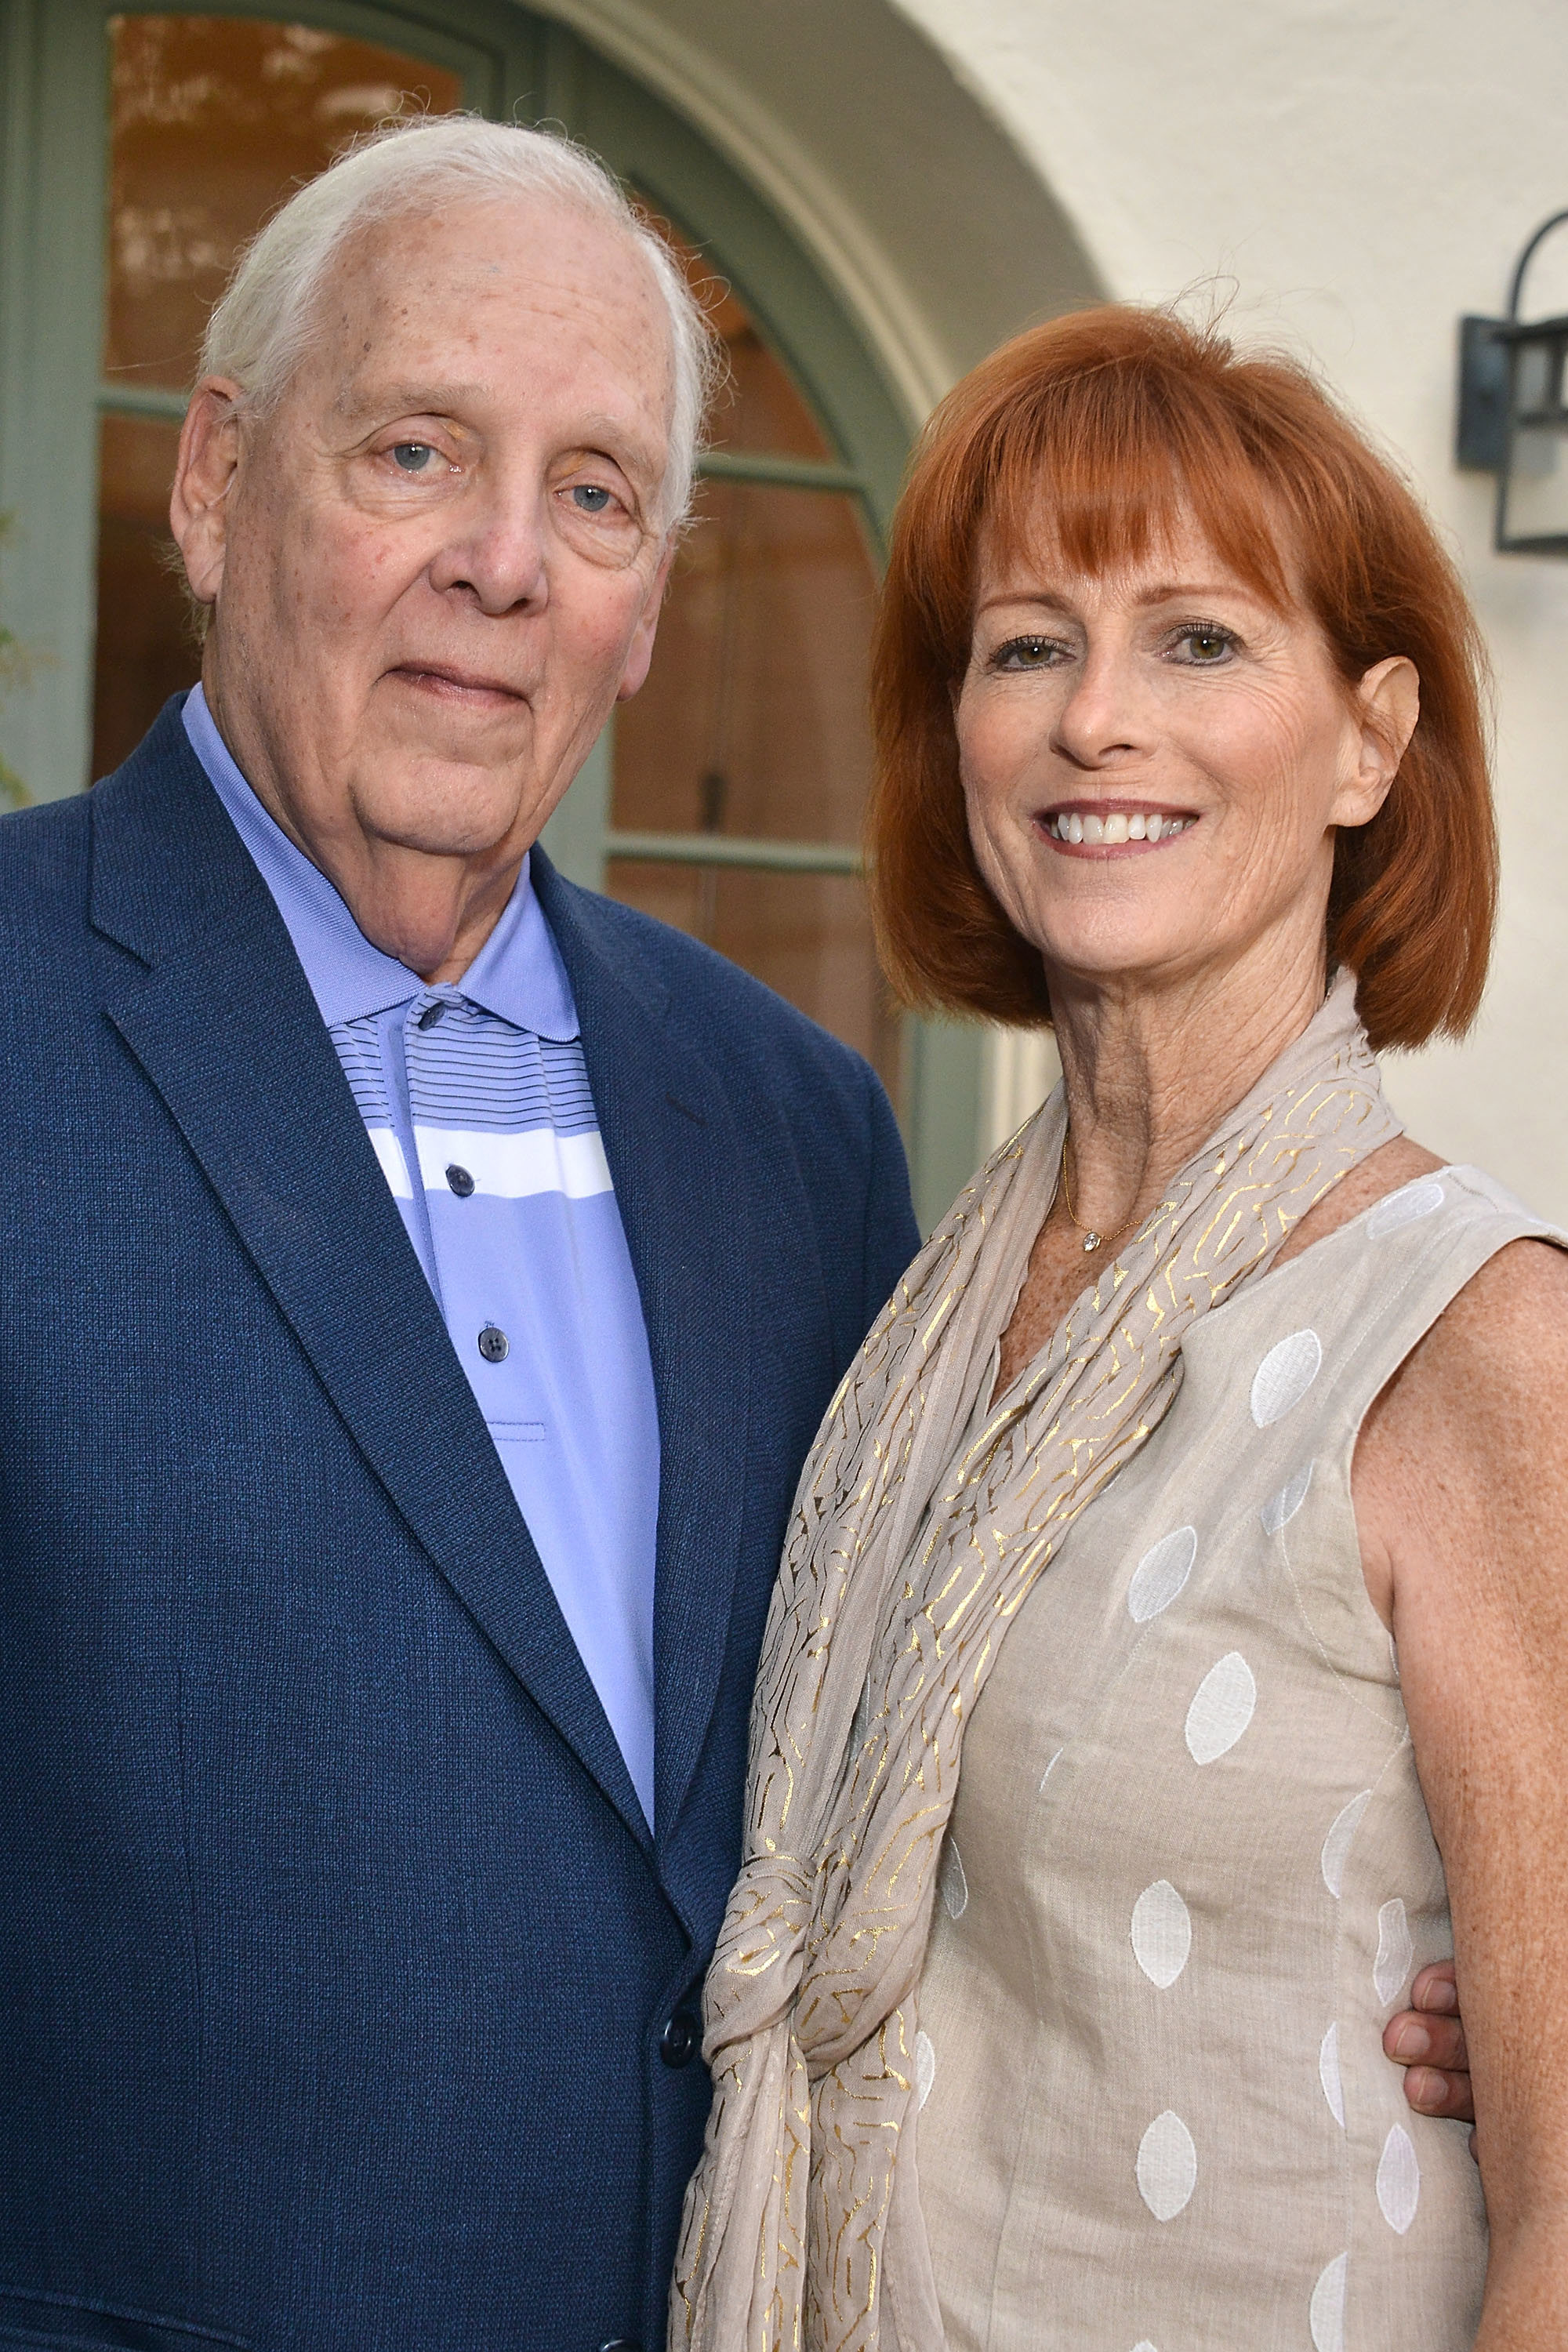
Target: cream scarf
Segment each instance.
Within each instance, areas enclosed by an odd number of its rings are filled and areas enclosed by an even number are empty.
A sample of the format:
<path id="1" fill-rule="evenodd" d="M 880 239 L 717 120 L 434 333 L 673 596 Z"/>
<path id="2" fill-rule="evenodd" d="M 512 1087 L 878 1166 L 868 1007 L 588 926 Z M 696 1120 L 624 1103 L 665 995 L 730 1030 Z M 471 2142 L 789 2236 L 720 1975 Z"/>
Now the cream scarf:
<path id="1" fill-rule="evenodd" d="M 963 1731 L 1007 1629 L 1074 1520 L 1151 1433 L 1175 1395 L 1187 1326 L 1268 1268 L 1292 1226 L 1350 1168 L 1400 1131 L 1354 1011 L 1354 980 L 1343 974 L 1311 1023 L 1179 1176 L 1139 1233 L 1076 1303 L 1047 1349 L 984 1416 L 974 1409 L 1057 1181 L 1067 1119 L 1060 1089 L 963 1192 L 897 1289 L 832 1402 L 799 1486 L 763 1645 L 752 1719 L 745 1854 L 705 1989 L 705 2048 L 716 2091 L 704 2156 L 688 2194 L 671 2301 L 670 2345 L 680 2352 L 940 2352 L 943 2337 L 914 2178 L 915 2011 L 942 1838 L 956 1791 Z"/>

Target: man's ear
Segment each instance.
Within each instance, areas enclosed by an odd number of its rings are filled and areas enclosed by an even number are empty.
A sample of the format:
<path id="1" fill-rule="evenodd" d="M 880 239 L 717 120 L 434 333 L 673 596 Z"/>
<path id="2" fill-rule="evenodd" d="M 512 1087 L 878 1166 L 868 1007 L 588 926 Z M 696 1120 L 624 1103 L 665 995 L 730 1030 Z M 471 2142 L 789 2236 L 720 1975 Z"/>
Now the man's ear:
<path id="1" fill-rule="evenodd" d="M 230 378 L 207 377 L 195 387 L 184 421 L 170 508 L 171 528 L 182 556 L 193 595 L 203 604 L 215 604 L 223 574 L 226 539 L 226 502 L 239 461 L 239 384 Z"/>
<path id="2" fill-rule="evenodd" d="M 616 693 L 616 701 L 631 699 L 644 684 L 650 666 L 660 610 L 677 551 L 673 539 L 665 550 L 648 590 L 647 599 L 634 632 Z"/>
<path id="3" fill-rule="evenodd" d="M 1384 804 L 1417 722 L 1420 707 L 1420 682 L 1415 665 L 1405 656 L 1390 656 L 1366 671 L 1352 696 L 1354 732 L 1350 773 L 1342 779 L 1331 822 L 1352 828 L 1368 823 Z"/>

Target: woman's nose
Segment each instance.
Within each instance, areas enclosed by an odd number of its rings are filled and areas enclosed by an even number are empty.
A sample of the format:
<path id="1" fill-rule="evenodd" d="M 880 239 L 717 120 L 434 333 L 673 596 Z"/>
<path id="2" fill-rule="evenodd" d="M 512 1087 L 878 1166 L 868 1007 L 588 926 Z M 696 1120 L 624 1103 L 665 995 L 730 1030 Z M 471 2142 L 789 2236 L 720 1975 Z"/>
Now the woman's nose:
<path id="1" fill-rule="evenodd" d="M 1147 697 L 1137 677 L 1135 665 L 1120 648 L 1091 649 L 1070 676 L 1070 684 L 1057 714 L 1052 747 L 1079 766 L 1096 767 L 1121 755 L 1146 748 L 1148 733 Z"/>

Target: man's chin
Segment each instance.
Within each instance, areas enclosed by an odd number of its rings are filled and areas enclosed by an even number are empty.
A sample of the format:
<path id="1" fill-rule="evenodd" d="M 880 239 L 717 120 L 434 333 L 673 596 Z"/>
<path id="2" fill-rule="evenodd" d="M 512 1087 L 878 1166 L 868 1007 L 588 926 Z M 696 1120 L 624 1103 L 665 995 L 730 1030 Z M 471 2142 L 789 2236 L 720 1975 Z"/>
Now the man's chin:
<path id="1" fill-rule="evenodd" d="M 477 763 L 432 751 L 411 755 L 405 751 L 374 763 L 351 793 L 359 824 L 369 839 L 400 849 L 439 857 L 482 857 L 514 847 L 518 856 L 532 837 L 523 819 L 542 797 L 532 775 L 523 769 Z"/>

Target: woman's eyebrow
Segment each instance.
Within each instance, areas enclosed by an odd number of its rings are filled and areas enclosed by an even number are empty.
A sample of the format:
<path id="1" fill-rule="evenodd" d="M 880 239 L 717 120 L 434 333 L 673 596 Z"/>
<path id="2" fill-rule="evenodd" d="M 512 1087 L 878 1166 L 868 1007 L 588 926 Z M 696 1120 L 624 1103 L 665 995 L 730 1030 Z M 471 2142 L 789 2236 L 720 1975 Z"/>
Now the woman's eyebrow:
<path id="1" fill-rule="evenodd" d="M 1068 601 L 1046 589 L 1010 586 L 996 591 L 978 601 L 975 607 L 976 614 L 1006 605 L 1026 604 L 1069 615 L 1074 608 Z"/>
<path id="2" fill-rule="evenodd" d="M 1239 595 L 1252 602 L 1259 601 L 1256 592 L 1235 577 L 1211 582 L 1187 580 L 1153 584 L 1140 593 L 1135 600 L 1142 607 L 1160 604 Z"/>

